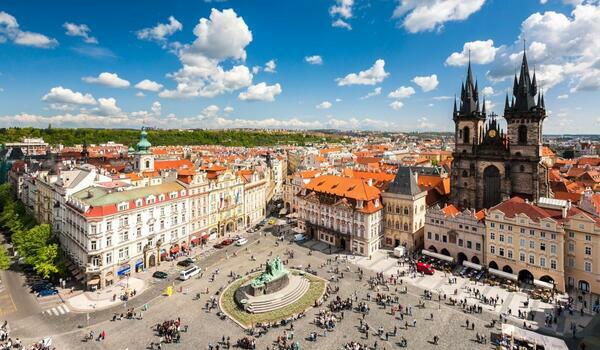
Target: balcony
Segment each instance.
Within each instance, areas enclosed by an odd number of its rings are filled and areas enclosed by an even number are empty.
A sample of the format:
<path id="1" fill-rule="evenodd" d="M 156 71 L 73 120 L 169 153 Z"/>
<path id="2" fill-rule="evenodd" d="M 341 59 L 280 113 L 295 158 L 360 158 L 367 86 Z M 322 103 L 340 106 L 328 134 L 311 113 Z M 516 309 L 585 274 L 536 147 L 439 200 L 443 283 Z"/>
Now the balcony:
<path id="1" fill-rule="evenodd" d="M 88 263 L 85 267 L 85 273 L 97 273 L 101 270 L 102 266 L 97 266 L 93 265 L 90 263 Z"/>

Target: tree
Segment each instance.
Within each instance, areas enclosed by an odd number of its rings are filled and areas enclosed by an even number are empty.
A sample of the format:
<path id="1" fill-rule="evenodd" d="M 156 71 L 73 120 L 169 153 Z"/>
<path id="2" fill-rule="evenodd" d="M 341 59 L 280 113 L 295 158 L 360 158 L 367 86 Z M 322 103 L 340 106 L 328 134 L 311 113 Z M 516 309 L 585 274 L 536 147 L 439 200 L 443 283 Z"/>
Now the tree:
<path id="1" fill-rule="evenodd" d="M 20 255 L 24 258 L 26 263 L 33 266 L 37 260 L 40 250 L 47 246 L 51 238 L 51 232 L 50 225 L 46 224 L 38 225 L 28 230 L 22 230 L 14 234 L 12 238 L 13 243 Z"/>
<path id="2" fill-rule="evenodd" d="M 59 257 L 59 246 L 55 243 L 43 247 L 39 250 L 34 259 L 34 263 L 32 265 L 36 273 L 43 278 L 47 279 L 51 276 L 59 273 L 61 269 L 58 265 Z"/>
<path id="3" fill-rule="evenodd" d="M 4 246 L 0 246 L 0 270 L 5 270 L 9 269 L 11 262 L 9 257 L 7 251 Z"/>

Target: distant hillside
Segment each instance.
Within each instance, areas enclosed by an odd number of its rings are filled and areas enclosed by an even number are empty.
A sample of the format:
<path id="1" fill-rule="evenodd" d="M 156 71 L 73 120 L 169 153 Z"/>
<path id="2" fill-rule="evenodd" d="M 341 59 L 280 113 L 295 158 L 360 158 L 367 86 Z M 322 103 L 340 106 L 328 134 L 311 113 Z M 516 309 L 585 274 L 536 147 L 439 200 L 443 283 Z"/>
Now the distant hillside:
<path id="1" fill-rule="evenodd" d="M 290 144 L 303 145 L 321 142 L 335 142 L 341 139 L 336 135 L 325 135 L 321 133 L 276 131 L 246 130 L 149 130 L 149 140 L 154 145 L 216 145 L 253 147 L 258 146 L 270 146 L 282 144 Z M 52 145 L 61 144 L 68 146 L 85 142 L 89 144 L 97 144 L 111 141 L 128 145 L 134 145 L 138 142 L 140 130 L 128 129 L 98 129 L 86 128 L 72 129 L 50 128 L 43 129 L 33 128 L 0 128 L 0 144 L 19 141 L 24 137 L 40 137 Z"/>

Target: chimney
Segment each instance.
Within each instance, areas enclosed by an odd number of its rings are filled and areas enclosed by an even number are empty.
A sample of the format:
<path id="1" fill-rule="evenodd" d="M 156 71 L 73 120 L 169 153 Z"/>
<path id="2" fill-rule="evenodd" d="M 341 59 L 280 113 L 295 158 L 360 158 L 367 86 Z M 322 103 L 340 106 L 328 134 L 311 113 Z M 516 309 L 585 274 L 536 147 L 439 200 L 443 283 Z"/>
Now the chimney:
<path id="1" fill-rule="evenodd" d="M 571 202 L 572 201 L 568 200 L 566 205 L 561 208 L 562 210 L 562 218 L 566 218 L 569 210 L 570 210 L 571 206 Z"/>

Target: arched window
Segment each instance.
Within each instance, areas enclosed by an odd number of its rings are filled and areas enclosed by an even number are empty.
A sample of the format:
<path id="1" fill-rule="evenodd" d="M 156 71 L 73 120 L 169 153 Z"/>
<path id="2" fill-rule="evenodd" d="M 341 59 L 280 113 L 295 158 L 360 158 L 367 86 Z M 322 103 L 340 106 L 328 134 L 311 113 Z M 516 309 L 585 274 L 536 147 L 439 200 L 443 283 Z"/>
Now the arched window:
<path id="1" fill-rule="evenodd" d="M 462 177 L 468 177 L 468 174 L 466 170 L 463 170 L 462 175 Z"/>
<path id="2" fill-rule="evenodd" d="M 410 208 L 406 207 L 404 209 L 404 215 L 408 215 L 409 213 L 409 209 Z"/>
<path id="3" fill-rule="evenodd" d="M 409 229 L 409 227 L 407 223 L 405 223 L 404 226 L 404 231 L 408 231 Z"/>
<path id="4" fill-rule="evenodd" d="M 150 161 L 148 160 L 146 160 L 145 165 L 146 168 L 150 168 Z"/>
<path id="5" fill-rule="evenodd" d="M 396 222 L 395 224 L 395 228 L 398 229 L 400 229 L 400 225 L 399 222 Z"/>
<path id="6" fill-rule="evenodd" d="M 462 133 L 463 139 L 463 143 L 468 144 L 470 143 L 470 131 L 469 127 L 465 126 L 463 129 L 463 135 Z"/>
<path id="7" fill-rule="evenodd" d="M 521 144 L 527 144 L 527 127 L 524 125 L 520 125 L 518 129 L 518 143 Z"/>

